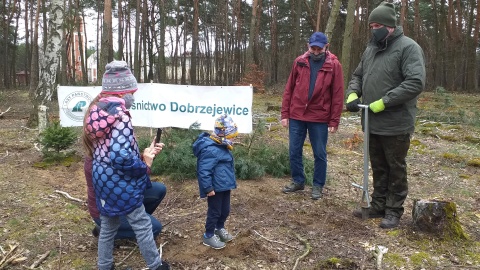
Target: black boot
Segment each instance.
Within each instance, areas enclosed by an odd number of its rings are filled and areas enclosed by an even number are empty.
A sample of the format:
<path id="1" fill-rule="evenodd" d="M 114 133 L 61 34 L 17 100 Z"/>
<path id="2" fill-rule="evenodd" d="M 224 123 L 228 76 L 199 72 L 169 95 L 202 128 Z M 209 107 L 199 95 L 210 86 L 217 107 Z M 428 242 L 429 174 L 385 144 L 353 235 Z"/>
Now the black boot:
<path id="1" fill-rule="evenodd" d="M 94 225 L 96 226 L 92 229 L 92 235 L 96 238 L 100 237 L 99 236 L 100 231 L 100 227 L 98 225 Z"/>
<path id="2" fill-rule="evenodd" d="M 168 262 L 162 260 L 162 265 L 161 265 L 155 270 L 170 270 L 170 264 L 169 266 Z"/>
<path id="3" fill-rule="evenodd" d="M 390 215 L 386 215 L 385 218 L 383 218 L 379 226 L 382 228 L 386 229 L 390 228 L 394 228 L 398 226 L 399 224 L 400 218 L 396 216 Z"/>

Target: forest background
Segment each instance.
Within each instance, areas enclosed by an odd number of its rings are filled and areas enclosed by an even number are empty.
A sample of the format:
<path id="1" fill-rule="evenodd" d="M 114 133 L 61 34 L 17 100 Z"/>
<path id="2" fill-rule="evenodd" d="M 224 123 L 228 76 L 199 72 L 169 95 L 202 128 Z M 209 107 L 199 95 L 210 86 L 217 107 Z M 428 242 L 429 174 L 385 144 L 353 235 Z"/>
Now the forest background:
<path id="1" fill-rule="evenodd" d="M 0 9 L 0 50 L 4 58 L 0 63 L 0 89 L 10 89 L 19 87 L 17 72 L 23 71 L 28 74 L 26 84 L 30 88 L 35 114 L 38 104 L 48 103 L 55 94 L 55 84 L 66 85 L 89 85 L 88 76 L 77 76 L 80 68 L 80 74 L 87 74 L 87 57 L 95 53 L 98 57 L 97 66 L 98 74 L 103 74 L 104 65 L 114 59 L 122 59 L 131 64 L 136 77 L 146 82 L 203 85 L 218 85 L 253 84 L 257 91 L 265 91 L 265 86 L 272 91 L 282 91 L 294 58 L 305 51 L 308 38 L 315 30 L 325 32 L 330 40 L 330 50 L 341 59 L 346 83 L 355 68 L 370 37 L 368 25 L 368 13 L 382 1 L 376 0 L 252 0 L 203 0 L 139 0 L 135 1 L 49 0 L 3 0 Z M 398 15 L 397 24 L 403 26 L 405 34 L 418 42 L 424 50 L 427 68 L 427 90 L 433 90 L 439 87 L 453 91 L 479 92 L 479 64 L 480 1 L 472 0 L 394 0 Z M 78 55 L 72 52 L 72 38 L 82 27 L 87 31 Z M 98 26 L 94 32 L 85 23 L 93 24 Z M 65 61 L 71 56 L 75 61 Z"/>
<path id="2" fill-rule="evenodd" d="M 263 155 L 283 154 L 281 165 L 287 165 L 287 131 L 278 126 L 278 104 L 294 58 L 305 51 L 308 38 L 316 30 L 327 33 L 331 44 L 330 50 L 341 59 L 346 83 L 359 61 L 369 39 L 368 14 L 382 1 L 376 0 L 227 0 L 82 1 L 78 0 L 2 0 L 0 7 L 0 138 L 0 236 L 1 268 L 16 269 L 39 265 L 45 269 L 95 269 L 96 239 L 91 236 L 92 223 L 86 210 L 84 178 L 81 159 L 44 169 L 35 166 L 42 158 L 38 146 L 37 112 L 40 105 L 57 108 L 56 85 L 88 85 L 86 57 L 98 54 L 97 68 L 100 75 L 105 64 L 114 59 L 123 59 L 131 64 L 136 77 L 145 82 L 202 85 L 255 85 L 254 99 L 255 116 L 270 120 L 268 134 L 256 139 L 261 145 L 278 140 L 284 151 L 268 148 Z M 164 246 L 165 256 L 177 269 L 292 269 L 300 259 L 299 269 L 373 269 L 379 261 L 371 256 L 371 248 L 380 245 L 390 248 L 384 259 L 385 269 L 480 269 L 479 160 L 479 58 L 480 0 L 403 0 L 395 2 L 399 25 L 403 26 L 406 35 L 416 40 L 424 49 L 427 66 L 427 86 L 419 101 L 417 128 L 409 155 L 411 198 L 446 198 L 457 202 L 459 218 L 471 239 L 467 241 L 447 241 L 426 237 L 410 229 L 412 200 L 407 201 L 407 211 L 398 230 L 385 231 L 378 228 L 378 221 L 365 222 L 351 218 L 351 211 L 357 204 L 360 192 L 350 184 L 357 179 L 362 167 L 361 130 L 358 115 L 347 113 L 343 114 L 341 130 L 329 141 L 329 179 L 324 198 L 314 205 L 307 192 L 287 197 L 280 192 L 282 186 L 289 181 L 272 175 L 256 181 L 239 181 L 241 186 L 235 194 L 229 227 L 237 236 L 236 241 L 222 252 L 214 253 L 199 243 L 198 232 L 202 230 L 205 204 L 199 200 L 195 181 L 176 181 L 171 177 L 155 176 L 155 180 L 166 182 L 169 191 L 166 200 L 155 214 L 165 225 L 160 241 Z M 130 245 L 115 251 L 119 262 L 141 269 L 144 264 L 139 253 Z M 99 28 L 87 33 L 80 53 L 75 57 L 71 39 L 84 23 L 94 21 Z M 183 161 L 185 156 L 165 153 L 165 161 Z M 57 190 L 66 192 L 81 200 L 71 202 L 57 194 Z M 28 74 L 26 84 L 19 83 L 17 74 L 22 71 Z M 16 256 L 17 265 L 6 263 L 8 255 Z M 312 248 L 311 254 L 300 260 L 307 245 Z M 151 131 L 139 129 L 144 138 L 151 138 Z M 260 163 L 246 160 L 237 165 L 255 165 Z M 79 70 L 69 63 L 79 61 Z M 176 140 L 168 146 L 180 145 Z"/>

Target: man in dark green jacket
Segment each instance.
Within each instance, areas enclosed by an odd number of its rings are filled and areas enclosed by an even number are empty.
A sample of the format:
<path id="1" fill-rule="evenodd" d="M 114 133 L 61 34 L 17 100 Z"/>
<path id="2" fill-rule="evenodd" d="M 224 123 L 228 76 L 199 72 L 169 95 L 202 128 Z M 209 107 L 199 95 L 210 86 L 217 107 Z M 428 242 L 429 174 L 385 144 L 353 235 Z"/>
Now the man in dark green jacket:
<path id="1" fill-rule="evenodd" d="M 380 224 L 380 228 L 392 228 L 397 226 L 404 211 L 403 205 L 408 193 L 406 158 L 410 143 L 410 136 L 414 132 L 417 100 L 425 85 L 425 64 L 423 50 L 415 41 L 404 35 L 402 27 L 396 25 L 396 18 L 394 4 L 383 2 L 370 13 L 369 24 L 372 34 L 372 38 L 365 51 L 358 66 L 354 72 L 346 93 L 346 109 L 352 112 L 359 111 L 358 103 L 369 105 L 369 130 L 370 134 L 369 147 L 370 160 L 373 174 L 373 189 L 369 218 L 383 218 Z M 361 210 L 355 210 L 353 214 L 357 217 L 363 216 Z"/>

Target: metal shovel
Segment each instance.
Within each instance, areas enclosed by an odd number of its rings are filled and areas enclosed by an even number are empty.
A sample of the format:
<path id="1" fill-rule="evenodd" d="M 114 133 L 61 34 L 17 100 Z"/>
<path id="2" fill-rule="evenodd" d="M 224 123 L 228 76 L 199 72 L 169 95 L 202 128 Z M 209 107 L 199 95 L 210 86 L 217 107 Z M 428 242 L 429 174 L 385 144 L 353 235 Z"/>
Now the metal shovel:
<path id="1" fill-rule="evenodd" d="M 363 186 L 355 183 L 352 183 L 353 186 L 362 189 L 362 196 L 361 205 L 362 215 L 362 219 L 365 220 L 369 218 L 369 214 L 370 202 L 368 189 L 369 171 L 369 124 L 368 119 L 369 111 L 369 105 L 363 105 L 359 104 L 358 106 L 364 110 L 364 132 L 363 153 L 364 151 L 363 160 L 364 161 L 363 168 Z"/>

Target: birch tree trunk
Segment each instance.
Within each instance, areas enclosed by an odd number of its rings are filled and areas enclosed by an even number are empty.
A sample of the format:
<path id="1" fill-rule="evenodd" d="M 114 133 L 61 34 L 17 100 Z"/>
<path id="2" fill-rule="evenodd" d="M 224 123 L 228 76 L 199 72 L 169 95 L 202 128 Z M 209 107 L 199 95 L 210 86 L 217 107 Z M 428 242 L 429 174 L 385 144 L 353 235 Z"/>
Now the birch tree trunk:
<path id="1" fill-rule="evenodd" d="M 50 8 L 48 28 L 48 43 L 46 45 L 44 53 L 39 65 L 39 82 L 33 97 L 33 108 L 30 115 L 37 115 L 39 106 L 46 105 L 50 101 L 56 89 L 57 84 L 56 79 L 57 73 L 59 69 L 61 58 L 61 46 L 63 34 L 64 6 L 64 2 L 61 0 L 52 0 Z M 38 119 L 36 119 L 36 123 L 38 126 Z"/>

